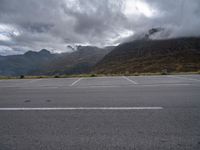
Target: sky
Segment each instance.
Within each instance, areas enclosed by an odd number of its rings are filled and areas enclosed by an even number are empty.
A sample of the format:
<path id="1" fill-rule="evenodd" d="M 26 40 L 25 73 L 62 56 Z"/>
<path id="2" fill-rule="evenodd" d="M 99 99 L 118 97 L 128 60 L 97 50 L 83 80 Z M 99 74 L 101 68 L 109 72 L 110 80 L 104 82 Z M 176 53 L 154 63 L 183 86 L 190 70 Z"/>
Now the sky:
<path id="1" fill-rule="evenodd" d="M 56 53 L 66 52 L 70 51 L 69 46 L 82 45 L 92 45 L 100 47 L 118 44 L 136 39 L 140 35 L 147 32 L 150 28 L 163 28 L 162 32 L 156 34 L 151 38 L 156 39 L 162 39 L 182 37 L 200 36 L 200 0 L 0 0 L 0 55 L 6 55 L 21 54 L 29 50 L 39 51 L 39 50 L 44 48 Z"/>

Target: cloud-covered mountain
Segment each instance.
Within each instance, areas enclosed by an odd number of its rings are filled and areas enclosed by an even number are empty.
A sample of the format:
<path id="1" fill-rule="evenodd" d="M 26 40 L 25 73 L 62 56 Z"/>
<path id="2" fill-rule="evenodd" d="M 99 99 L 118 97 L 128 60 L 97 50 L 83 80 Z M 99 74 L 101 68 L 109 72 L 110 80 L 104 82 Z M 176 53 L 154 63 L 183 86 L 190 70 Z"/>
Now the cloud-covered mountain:
<path id="1" fill-rule="evenodd" d="M 162 70 L 166 70 L 169 72 L 179 72 L 196 71 L 200 70 L 200 38 L 177 38 L 179 39 L 156 40 L 138 40 L 131 42 L 125 43 L 118 46 L 101 60 L 96 66 L 95 69 L 96 73 L 110 74 L 131 73 L 145 73 L 149 72 L 150 73 L 161 72 Z"/>
<path id="2" fill-rule="evenodd" d="M 156 57 L 162 50 L 164 59 L 164 54 L 175 62 L 175 57 L 179 60 L 183 60 L 179 57 L 184 55 L 184 61 L 190 59 L 185 55 L 193 51 L 192 49 L 197 50 L 194 44 L 192 38 L 188 39 L 190 37 L 195 37 L 194 40 L 200 38 L 200 1 L 198 0 L 0 0 L 0 56 L 0 69 L 1 74 L 37 74 L 76 73 L 89 72 L 92 66 L 108 52 L 106 50 L 97 50 L 109 45 L 117 45 L 123 43 L 135 43 L 123 48 L 122 57 L 124 52 L 133 57 L 132 61 L 137 55 L 130 53 L 130 49 L 136 51 L 141 48 L 139 52 L 152 53 L 158 52 L 152 56 L 151 59 L 161 59 Z M 180 56 L 174 56 L 179 46 L 184 50 L 179 53 Z M 117 52 L 115 50 L 111 53 L 113 58 L 117 57 L 121 58 Z M 169 56 L 168 49 L 174 49 L 174 54 Z M 50 52 L 44 50 L 40 52 L 34 52 L 42 48 L 50 50 Z M 192 57 L 196 60 L 198 53 L 193 53 Z M 75 45 L 83 45 L 88 47 L 80 47 L 76 48 Z M 156 50 L 155 52 L 149 48 L 152 45 Z M 184 63 L 179 63 L 184 66 L 181 68 L 187 68 Z M 122 58 L 122 63 L 127 59 Z M 61 55 L 54 53 L 65 53 Z M 25 54 L 27 50 L 32 50 Z M 7 56 L 9 55 L 18 55 L 16 56 Z M 183 45 L 178 44 L 180 41 Z M 92 49 L 89 45 L 93 45 Z M 185 48 L 189 45 L 189 49 Z M 146 62 L 153 62 L 149 60 Z M 180 40 L 181 38 L 186 40 Z M 184 51 L 186 54 L 182 54 Z"/>
<path id="3" fill-rule="evenodd" d="M 91 72 L 91 71 L 96 64 L 98 62 L 115 47 L 109 47 L 101 48 L 90 46 L 77 46 L 76 50 L 70 53 L 64 53 L 59 55 L 59 57 L 57 57 L 48 63 L 45 63 L 43 67 L 40 71 L 36 70 L 37 71 L 30 72 L 30 74 L 38 74 L 38 72 L 41 74 L 51 75 L 60 74 L 80 74 L 87 73 Z"/>
<path id="4" fill-rule="evenodd" d="M 111 51 L 112 47 L 101 49 L 96 47 L 84 46 L 78 46 L 76 51 L 69 53 L 53 54 L 49 52 L 50 51 L 44 49 L 38 52 L 30 51 L 29 51 L 22 55 L 20 55 L 0 56 L 0 75 L 8 76 L 27 75 L 45 75 L 66 74 L 71 74 L 86 73 L 90 71 L 93 66 L 109 52 Z"/>

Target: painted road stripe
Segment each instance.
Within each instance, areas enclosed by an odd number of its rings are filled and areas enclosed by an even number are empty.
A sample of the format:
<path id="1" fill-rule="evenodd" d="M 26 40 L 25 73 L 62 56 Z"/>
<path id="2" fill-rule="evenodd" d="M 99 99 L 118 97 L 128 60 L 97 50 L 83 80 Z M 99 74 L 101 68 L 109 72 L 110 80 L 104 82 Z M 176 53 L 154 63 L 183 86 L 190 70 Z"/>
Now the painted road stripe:
<path id="1" fill-rule="evenodd" d="M 42 107 L 38 108 L 0 108 L 0 111 L 46 111 L 61 110 L 160 110 L 164 108 L 162 107 Z"/>
<path id="2" fill-rule="evenodd" d="M 70 85 L 73 86 L 83 79 L 84 78 L 79 78 L 79 79 L 75 81 Z"/>
<path id="3" fill-rule="evenodd" d="M 133 88 L 139 87 L 137 88 L 146 87 L 160 87 L 175 86 L 189 86 L 192 84 L 176 84 L 171 83 L 167 84 L 137 84 L 137 86 L 129 85 L 131 86 L 125 86 L 121 85 L 111 86 L 107 85 L 109 86 L 91 86 L 77 87 L 75 88 L 85 88 L 83 89 L 92 88 L 114 88 L 129 87 L 135 87 Z"/>
<path id="4" fill-rule="evenodd" d="M 163 83 L 165 84 L 148 84 L 138 85 L 138 87 L 157 87 L 170 86 L 188 86 L 192 84 L 185 84 L 179 83 L 181 84 L 168 83 L 169 84 Z"/>
<path id="5" fill-rule="evenodd" d="M 200 82 L 200 80 L 186 77 L 178 76 L 167 76 L 173 78 L 182 79 L 189 80 L 196 81 Z"/>
<path id="6" fill-rule="evenodd" d="M 132 80 L 125 76 L 123 76 L 123 78 L 134 84 L 138 84 L 136 81 Z"/>

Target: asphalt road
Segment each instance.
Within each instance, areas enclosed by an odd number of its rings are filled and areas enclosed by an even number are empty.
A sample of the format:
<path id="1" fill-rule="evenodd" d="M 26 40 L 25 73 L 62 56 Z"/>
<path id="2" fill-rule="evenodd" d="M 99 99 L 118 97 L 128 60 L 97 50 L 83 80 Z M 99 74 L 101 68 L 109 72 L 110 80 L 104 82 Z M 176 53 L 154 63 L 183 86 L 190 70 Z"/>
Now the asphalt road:
<path id="1" fill-rule="evenodd" d="M 56 79 L 46 79 L 0 80 L 0 150 L 200 150 L 200 75 L 180 75 L 178 76 L 149 76 L 127 77 L 110 77 L 88 78 Z"/>

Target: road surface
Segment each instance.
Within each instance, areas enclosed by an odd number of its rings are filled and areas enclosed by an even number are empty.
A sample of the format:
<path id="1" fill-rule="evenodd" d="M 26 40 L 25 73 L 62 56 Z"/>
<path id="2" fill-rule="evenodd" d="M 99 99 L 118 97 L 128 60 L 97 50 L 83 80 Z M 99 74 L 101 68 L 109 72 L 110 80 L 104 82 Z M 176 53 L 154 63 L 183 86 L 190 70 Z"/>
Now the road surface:
<path id="1" fill-rule="evenodd" d="M 0 150 L 200 150 L 200 75 L 179 75 L 177 76 L 162 76 L 110 77 L 51 79 L 34 79 L 12 80 L 0 80 Z"/>

